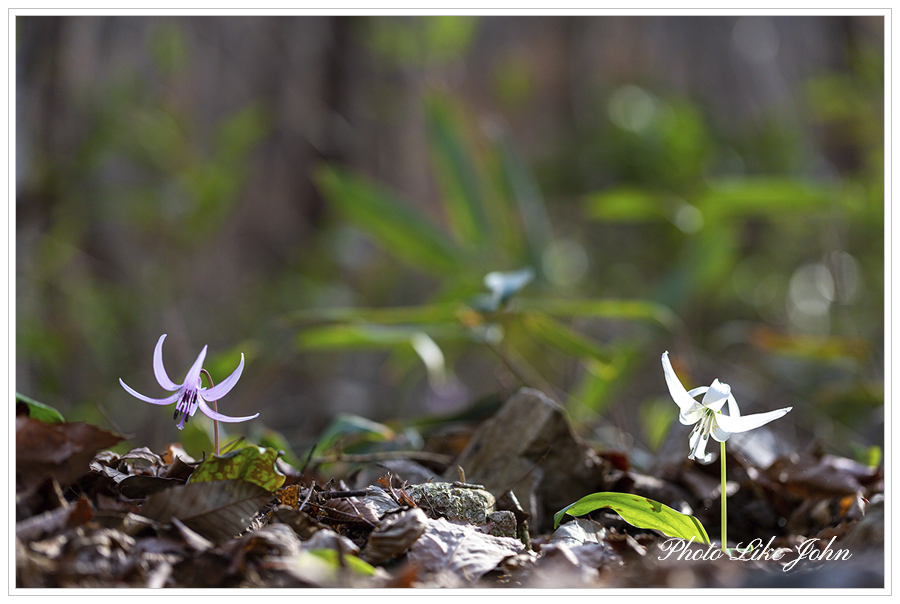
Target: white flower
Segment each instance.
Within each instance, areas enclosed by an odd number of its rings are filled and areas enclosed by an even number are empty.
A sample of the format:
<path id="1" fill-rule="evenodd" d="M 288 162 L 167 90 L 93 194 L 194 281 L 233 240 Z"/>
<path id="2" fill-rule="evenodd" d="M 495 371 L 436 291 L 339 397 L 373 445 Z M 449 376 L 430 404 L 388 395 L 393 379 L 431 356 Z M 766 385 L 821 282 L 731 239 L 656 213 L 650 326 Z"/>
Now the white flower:
<path id="1" fill-rule="evenodd" d="M 662 363 L 666 381 L 670 394 L 680 409 L 679 421 L 684 425 L 696 424 L 690 435 L 690 450 L 689 459 L 696 459 L 704 463 L 709 463 L 713 456 L 705 451 L 709 436 L 719 442 L 727 441 L 731 434 L 745 432 L 759 427 L 783 416 L 790 411 L 790 407 L 764 413 L 742 416 L 729 385 L 720 382 L 716 379 L 709 387 L 700 387 L 687 391 L 676 376 L 668 356 L 668 351 L 662 354 Z M 726 400 L 728 404 L 728 415 L 721 413 Z M 698 402 L 694 397 L 704 393 L 703 399 Z"/>

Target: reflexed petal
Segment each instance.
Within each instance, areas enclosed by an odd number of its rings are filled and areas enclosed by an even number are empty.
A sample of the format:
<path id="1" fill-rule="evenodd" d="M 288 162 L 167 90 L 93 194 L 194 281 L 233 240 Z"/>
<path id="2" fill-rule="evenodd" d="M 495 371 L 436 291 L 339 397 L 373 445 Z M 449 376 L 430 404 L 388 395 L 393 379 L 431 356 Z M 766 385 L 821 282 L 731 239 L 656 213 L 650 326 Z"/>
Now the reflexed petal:
<path id="1" fill-rule="evenodd" d="M 734 398 L 733 394 L 729 394 L 728 401 L 729 415 L 733 418 L 741 417 L 739 408 L 735 398 Z"/>
<path id="2" fill-rule="evenodd" d="M 696 402 L 689 394 L 679 380 L 673 369 L 667 351 L 662 354 L 662 363 L 666 381 L 670 394 L 675 402 L 681 410 L 683 414 L 689 411 Z"/>
<path id="3" fill-rule="evenodd" d="M 136 398 L 148 403 L 160 405 L 168 405 L 178 400 L 181 393 L 177 392 L 163 399 L 156 399 L 145 396 L 137 392 L 125 384 L 123 380 L 120 377 L 120 383 L 127 392 Z"/>
<path id="4" fill-rule="evenodd" d="M 724 405 L 730 393 L 730 385 L 722 383 L 715 379 L 702 400 L 702 404 L 709 409 L 718 412 Z"/>
<path id="5" fill-rule="evenodd" d="M 208 346 L 204 346 L 194 363 L 189 370 L 185 378 L 184 386 L 190 388 L 199 389 L 200 383 L 200 377 L 203 363 L 207 353 Z"/>
<path id="6" fill-rule="evenodd" d="M 728 440 L 732 433 L 723 430 L 720 426 L 716 425 L 712 428 L 711 434 L 712 438 L 719 442 L 723 442 Z M 716 418 L 721 417 L 721 414 Z"/>
<path id="7" fill-rule="evenodd" d="M 163 343 L 167 334 L 163 334 L 159 339 L 154 351 L 153 364 L 154 373 L 159 384 L 164 389 L 170 391 L 178 390 L 180 386 L 172 381 L 165 370 L 162 359 L 162 349 Z"/>
<path id="8" fill-rule="evenodd" d="M 709 389 L 709 386 L 701 386 L 688 391 L 689 396 L 694 398 L 700 394 L 706 393 Z"/>
<path id="9" fill-rule="evenodd" d="M 202 390 L 202 395 L 206 400 L 213 401 L 217 401 L 224 397 L 234 386 L 241 376 L 244 365 L 244 356 L 241 352 L 241 359 L 239 364 L 235 371 L 227 378 L 220 383 L 211 388 Z"/>
<path id="10" fill-rule="evenodd" d="M 251 416 L 239 417 L 232 417 L 223 415 L 211 409 L 203 398 L 203 396 L 198 396 L 197 401 L 198 401 L 200 410 L 209 417 L 217 421 L 230 423 L 247 421 L 258 417 L 259 413 Z"/>
<path id="11" fill-rule="evenodd" d="M 718 415 L 716 419 L 718 424 L 723 430 L 733 433 L 738 433 L 752 430 L 781 417 L 782 417 L 793 408 L 789 407 L 773 411 L 745 416 L 735 417 L 724 415 Z"/>

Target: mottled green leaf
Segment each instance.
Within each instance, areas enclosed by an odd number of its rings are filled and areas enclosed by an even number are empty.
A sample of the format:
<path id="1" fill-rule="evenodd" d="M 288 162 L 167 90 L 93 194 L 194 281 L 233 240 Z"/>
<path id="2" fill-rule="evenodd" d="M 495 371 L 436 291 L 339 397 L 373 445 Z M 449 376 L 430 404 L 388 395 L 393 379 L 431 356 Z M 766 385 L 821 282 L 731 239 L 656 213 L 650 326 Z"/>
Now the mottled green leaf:
<path id="1" fill-rule="evenodd" d="M 279 453 L 273 449 L 251 446 L 219 456 L 212 456 L 203 461 L 194 471 L 190 478 L 190 483 L 226 480 L 241 480 L 255 484 L 271 492 L 277 490 L 284 482 L 286 477 L 274 466 Z"/>
<path id="2" fill-rule="evenodd" d="M 554 528 L 558 527 L 564 515 L 580 516 L 602 508 L 610 508 L 620 515 L 627 523 L 639 528 L 657 530 L 670 537 L 674 537 L 688 540 L 692 538 L 703 544 L 710 544 L 708 534 L 698 519 L 693 516 L 683 514 L 665 505 L 638 495 L 625 493 L 601 492 L 586 496 L 554 514 Z"/>

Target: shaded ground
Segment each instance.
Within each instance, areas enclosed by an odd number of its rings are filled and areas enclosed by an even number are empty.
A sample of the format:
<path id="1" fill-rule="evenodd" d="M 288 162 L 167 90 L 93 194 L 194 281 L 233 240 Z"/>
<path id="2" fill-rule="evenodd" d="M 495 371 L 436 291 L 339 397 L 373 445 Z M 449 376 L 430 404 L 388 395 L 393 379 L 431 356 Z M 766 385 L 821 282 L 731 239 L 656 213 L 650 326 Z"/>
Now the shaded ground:
<path id="1" fill-rule="evenodd" d="M 510 587 L 514 588 L 655 587 L 884 587 L 884 469 L 813 451 L 779 457 L 767 467 L 757 467 L 743 444 L 728 442 L 729 542 L 732 547 L 756 541 L 753 551 L 739 560 L 727 558 L 714 544 L 719 531 L 718 463 L 703 467 L 683 459 L 660 460 L 652 476 L 635 470 L 624 452 L 590 450 L 574 436 L 558 406 L 538 392 L 523 389 L 468 435 L 462 452 L 448 449 L 447 440 L 433 436 L 421 451 L 346 456 L 342 464 L 290 467 L 271 450 L 251 447 L 199 463 L 174 444 L 162 453 L 140 448 L 121 455 L 108 450 L 122 439 L 98 428 L 81 423 L 45 423 L 20 414 L 16 428 L 16 584 L 17 588 L 199 587 Z M 552 514 L 586 494 L 603 491 L 636 493 L 698 517 L 714 541 L 713 547 L 687 542 L 629 525 L 608 508 L 577 519 L 568 517 L 554 530 Z M 342 475 L 324 474 L 329 467 Z"/>

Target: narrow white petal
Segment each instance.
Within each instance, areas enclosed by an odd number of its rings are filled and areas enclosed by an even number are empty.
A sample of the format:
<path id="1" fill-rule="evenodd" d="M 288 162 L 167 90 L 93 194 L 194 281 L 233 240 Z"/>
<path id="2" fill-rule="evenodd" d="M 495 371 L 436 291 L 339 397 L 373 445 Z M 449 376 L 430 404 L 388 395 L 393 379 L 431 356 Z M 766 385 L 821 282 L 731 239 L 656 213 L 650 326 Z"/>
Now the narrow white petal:
<path id="1" fill-rule="evenodd" d="M 689 394 L 679 380 L 675 373 L 668 356 L 667 350 L 662 356 L 662 363 L 667 386 L 674 401 L 681 410 L 682 414 L 688 412 L 696 402 Z"/>
<path id="2" fill-rule="evenodd" d="M 719 442 L 723 442 L 728 440 L 731 435 L 731 433 L 724 430 L 718 424 L 713 427 L 711 431 L 711 435 L 713 439 Z M 716 418 L 721 417 L 721 414 Z"/>
<path id="3" fill-rule="evenodd" d="M 722 383 L 715 379 L 702 399 L 702 404 L 706 407 L 717 412 L 723 407 L 731 391 L 728 384 Z"/>
<path id="4" fill-rule="evenodd" d="M 748 431 L 759 427 L 783 416 L 793 408 L 789 407 L 773 411 L 745 416 L 735 417 L 719 414 L 716 419 L 719 426 L 725 431 L 732 433 L 739 433 Z"/>
<path id="5" fill-rule="evenodd" d="M 733 418 L 739 417 L 741 416 L 739 408 L 736 400 L 733 395 L 734 394 L 729 394 L 728 401 L 729 415 Z"/>

